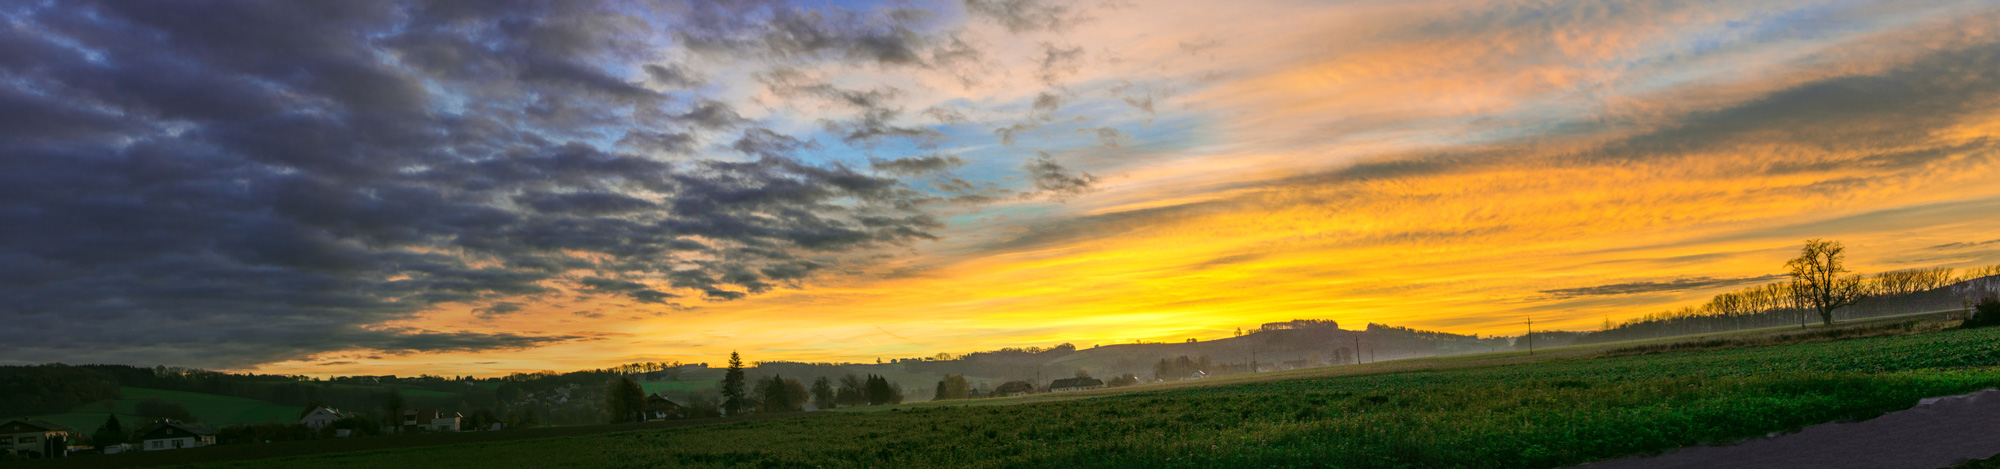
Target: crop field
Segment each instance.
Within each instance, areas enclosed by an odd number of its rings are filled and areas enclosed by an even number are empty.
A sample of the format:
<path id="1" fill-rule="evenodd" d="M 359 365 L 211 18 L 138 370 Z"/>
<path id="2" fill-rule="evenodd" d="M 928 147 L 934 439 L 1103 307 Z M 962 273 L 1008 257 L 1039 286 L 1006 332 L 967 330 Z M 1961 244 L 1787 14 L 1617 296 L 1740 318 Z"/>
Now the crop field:
<path id="1" fill-rule="evenodd" d="M 213 426 L 240 424 L 296 421 L 303 407 L 279 405 L 260 400 L 201 393 L 131 387 L 120 387 L 121 399 L 95 402 L 81 406 L 68 413 L 39 416 L 35 417 L 83 431 L 92 432 L 103 424 L 108 414 L 116 414 L 124 426 L 142 425 L 147 419 L 136 415 L 136 406 L 140 401 L 156 398 L 179 403 L 203 423 Z"/>
<path id="2" fill-rule="evenodd" d="M 2000 385 L 2000 330 L 1952 330 L 1775 346 L 1616 356 L 1582 353 L 1544 355 L 1525 363 L 1426 370 L 1385 366 L 1375 372 L 1170 387 L 1010 405 L 954 405 L 939 403 L 800 419 L 781 419 L 488 444 L 471 444 L 217 464 L 213 467 L 363 467 L 379 465 L 481 464 L 629 467 L 870 467 L 1157 466 L 1554 467 L 1666 450 L 1700 443 L 1726 443 L 1828 421 L 1865 418 L 1914 405 L 1919 398 L 1962 393 Z M 1500 361 L 1531 359 L 1507 353 Z"/>

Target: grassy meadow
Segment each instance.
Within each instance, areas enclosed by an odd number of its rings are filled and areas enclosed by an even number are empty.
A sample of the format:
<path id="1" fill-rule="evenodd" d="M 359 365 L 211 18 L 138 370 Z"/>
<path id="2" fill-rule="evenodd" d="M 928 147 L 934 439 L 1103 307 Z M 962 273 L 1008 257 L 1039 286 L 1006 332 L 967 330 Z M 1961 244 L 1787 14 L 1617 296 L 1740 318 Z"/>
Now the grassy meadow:
<path id="1" fill-rule="evenodd" d="M 115 414 L 128 429 L 148 421 L 135 413 L 138 402 L 148 399 L 160 399 L 181 404 L 202 423 L 214 426 L 277 422 L 295 422 L 303 411 L 303 407 L 279 405 L 260 400 L 201 393 L 132 387 L 120 387 L 121 398 L 85 404 L 68 413 L 45 415 L 35 417 L 89 433 L 99 428 L 110 414 Z"/>
<path id="2" fill-rule="evenodd" d="M 639 383 L 644 391 L 649 394 L 664 392 L 684 393 L 716 388 L 721 379 L 684 379 L 675 381 L 643 381 Z"/>
<path id="3" fill-rule="evenodd" d="M 1553 467 L 1662 451 L 1700 443 L 1726 443 L 1829 421 L 1864 418 L 1914 405 L 1920 398 L 1962 393 L 2000 385 L 2000 329 L 1926 331 L 1896 325 L 1901 334 L 1842 339 L 1838 334 L 1787 345 L 1760 346 L 1747 339 L 1737 347 L 1649 353 L 1626 346 L 1548 350 L 1533 357 L 1518 353 L 1403 361 L 1066 395 L 919 404 L 815 416 L 499 443 L 483 443 L 222 463 L 209 467 L 346 467 L 502 464 L 512 466 L 664 467 L 918 467 L 1119 466 Z"/>

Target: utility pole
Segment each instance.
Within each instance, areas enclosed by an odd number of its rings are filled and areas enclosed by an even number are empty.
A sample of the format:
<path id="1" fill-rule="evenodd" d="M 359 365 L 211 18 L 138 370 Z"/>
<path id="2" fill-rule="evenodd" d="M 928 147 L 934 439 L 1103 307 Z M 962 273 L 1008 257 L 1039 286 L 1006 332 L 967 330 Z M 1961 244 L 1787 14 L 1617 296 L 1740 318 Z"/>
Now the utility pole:
<path id="1" fill-rule="evenodd" d="M 1532 318 L 1530 315 L 1527 319 L 1527 326 L 1528 332 L 1526 337 L 1528 346 L 1528 354 L 1533 355 L 1532 326 Z"/>
<path id="2" fill-rule="evenodd" d="M 1253 350 L 1252 354 L 1253 358 L 1250 371 L 1251 373 L 1255 373 L 1259 372 L 1257 364 L 1258 361 L 1257 352 Z"/>
<path id="3" fill-rule="evenodd" d="M 1361 353 L 1362 351 L 1360 347 L 1359 334 L 1357 333 L 1354 337 L 1355 346 L 1353 350 L 1353 353 L 1356 364 L 1361 364 Z"/>

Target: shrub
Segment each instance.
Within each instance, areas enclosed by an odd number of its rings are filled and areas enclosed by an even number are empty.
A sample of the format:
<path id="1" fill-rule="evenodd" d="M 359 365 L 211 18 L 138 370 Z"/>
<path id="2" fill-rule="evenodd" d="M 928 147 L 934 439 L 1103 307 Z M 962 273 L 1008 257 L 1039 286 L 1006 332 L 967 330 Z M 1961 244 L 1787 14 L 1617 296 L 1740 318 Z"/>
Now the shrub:
<path id="1" fill-rule="evenodd" d="M 2000 298 L 1988 297 L 1983 299 L 1975 306 L 1975 310 L 1971 317 L 1966 320 L 1963 327 L 1976 328 L 2000 325 Z"/>

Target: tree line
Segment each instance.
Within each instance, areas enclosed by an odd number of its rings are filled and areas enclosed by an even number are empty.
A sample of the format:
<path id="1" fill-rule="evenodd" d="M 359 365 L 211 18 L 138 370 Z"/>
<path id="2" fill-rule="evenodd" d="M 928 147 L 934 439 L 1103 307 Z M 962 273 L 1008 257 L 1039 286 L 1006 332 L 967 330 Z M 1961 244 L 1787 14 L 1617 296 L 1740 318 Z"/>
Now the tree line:
<path id="1" fill-rule="evenodd" d="M 1590 332 L 1549 331 L 1536 333 L 1537 343 L 1553 346 L 1569 343 L 1596 343 L 1667 336 L 1792 325 L 1804 327 L 1812 321 L 1831 326 L 1844 307 L 1850 309 L 1871 299 L 1902 300 L 1960 282 L 2000 275 L 2000 264 L 1961 271 L 1943 267 L 1907 269 L 1865 275 L 1854 273 L 1845 266 L 1846 248 L 1838 241 L 1814 239 L 1806 241 L 1798 256 L 1785 263 L 1785 280 L 1750 287 L 1716 295 L 1704 304 L 1644 315 L 1613 326 L 1607 321 L 1606 329 Z M 1896 314 L 1922 311 L 1904 308 L 1877 310 L 1875 314 Z"/>

